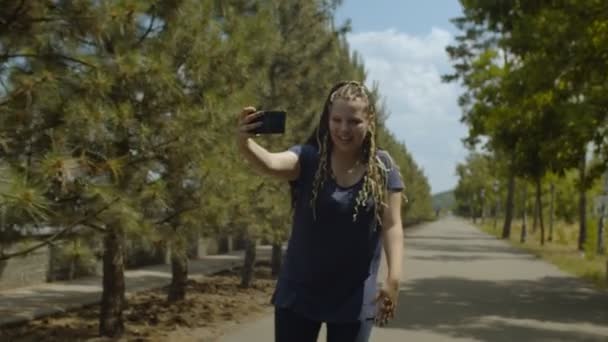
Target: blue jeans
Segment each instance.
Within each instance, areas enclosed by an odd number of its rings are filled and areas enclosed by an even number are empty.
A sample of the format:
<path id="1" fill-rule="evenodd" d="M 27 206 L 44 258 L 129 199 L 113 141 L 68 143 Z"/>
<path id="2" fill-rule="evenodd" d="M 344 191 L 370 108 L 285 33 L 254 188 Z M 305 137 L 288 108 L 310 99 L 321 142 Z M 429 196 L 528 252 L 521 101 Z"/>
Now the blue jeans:
<path id="1" fill-rule="evenodd" d="M 275 342 L 316 342 L 318 337 L 322 322 L 308 319 L 288 309 L 275 307 Z M 327 342 L 368 342 L 374 322 L 374 319 L 350 323 L 326 323 L 327 329 Z"/>

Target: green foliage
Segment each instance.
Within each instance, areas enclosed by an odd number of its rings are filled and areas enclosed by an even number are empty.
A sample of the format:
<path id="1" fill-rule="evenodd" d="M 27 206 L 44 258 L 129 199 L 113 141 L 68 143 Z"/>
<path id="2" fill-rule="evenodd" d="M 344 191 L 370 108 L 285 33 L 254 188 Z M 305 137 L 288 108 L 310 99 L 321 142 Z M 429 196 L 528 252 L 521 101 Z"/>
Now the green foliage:
<path id="1" fill-rule="evenodd" d="M 597 191 L 593 190 L 594 182 L 606 167 L 606 121 L 608 117 L 608 107 L 605 99 L 597 92 L 606 91 L 606 75 L 595 72 L 606 68 L 608 60 L 603 57 L 604 49 L 597 44 L 605 39 L 602 35 L 608 22 L 608 12 L 601 1 L 522 2 L 518 1 L 489 2 L 469 0 L 461 2 L 464 15 L 452 21 L 461 31 L 454 45 L 446 49 L 453 62 L 455 73 L 444 76 L 444 81 L 460 81 L 466 89 L 459 102 L 463 110 L 462 121 L 469 126 L 469 135 L 464 141 L 472 148 L 485 140 L 485 150 L 504 162 L 502 175 L 518 175 L 518 182 L 541 182 L 543 213 L 548 214 L 546 206 L 550 200 L 547 196 L 548 183 L 542 179 L 549 177 L 556 186 L 555 213 L 560 218 L 572 223 L 578 216 L 584 222 L 585 211 L 579 213 L 578 200 L 582 194 L 593 198 Z M 578 171 L 591 143 L 599 163 L 585 169 L 584 173 Z"/>
<path id="2" fill-rule="evenodd" d="M 584 248 L 585 258 L 588 260 L 594 260 L 597 255 L 597 243 L 598 237 L 597 230 L 598 224 L 597 219 L 590 218 L 587 222 L 587 238 L 584 244 Z"/>
<path id="3" fill-rule="evenodd" d="M 52 262 L 62 266 L 67 270 L 67 277 L 71 279 L 81 274 L 91 274 L 95 268 L 97 260 L 93 249 L 89 241 L 87 241 L 81 238 L 74 238 L 59 245 L 57 252 L 56 259 Z"/>
<path id="4" fill-rule="evenodd" d="M 430 188 L 428 181 L 422 170 L 417 166 L 404 144 L 398 141 L 394 135 L 381 125 L 379 131 L 378 138 L 380 147 L 388 151 L 399 168 L 405 187 L 404 195 L 407 201 L 404 201 L 402 217 L 405 225 L 409 225 L 428 220 L 434 217 Z M 385 116 L 385 113 L 380 116 Z"/>
<path id="5" fill-rule="evenodd" d="M 494 161 L 491 155 L 476 153 L 471 153 L 467 158 L 465 163 L 457 165 L 456 170 L 459 180 L 454 193 L 457 204 L 457 212 L 463 215 L 471 215 L 480 216 L 482 209 L 487 210 L 488 205 L 495 202 L 500 194 L 495 192 L 501 188 L 495 189 L 497 180 L 491 166 Z"/>
<path id="6" fill-rule="evenodd" d="M 217 0 L 158 0 L 145 2 L 113 1 L 0 1 L 0 204 L 2 208 L 0 230 L 2 238 L 25 238 L 36 227 L 49 226 L 74 240 L 64 254 L 73 259 L 88 256 L 79 240 L 90 234 L 116 238 L 106 240 L 116 252 L 124 236 L 131 244 L 153 248 L 165 244 L 182 257 L 195 237 L 203 235 L 247 234 L 279 242 L 286 238 L 291 217 L 287 185 L 253 175 L 237 153 L 233 138 L 237 113 L 247 104 L 267 109 L 285 109 L 289 115 L 286 135 L 259 139 L 262 144 L 275 152 L 304 141 L 317 123 L 328 90 L 341 79 L 365 80 L 366 71 L 358 55 L 351 52 L 345 37 L 349 27 L 334 25 L 334 12 L 340 1 Z M 389 151 L 401 169 L 407 190 L 406 222 L 418 222 L 432 216 L 430 189 L 426 178 L 405 147 L 381 124 L 379 128 L 380 145 Z M 388 116 L 380 102 L 380 93 L 373 87 L 381 118 Z M 110 256 L 106 262 L 121 260 L 120 256 Z"/>
<path id="7" fill-rule="evenodd" d="M 442 210 L 453 210 L 456 206 L 456 200 L 455 195 L 453 190 L 449 190 L 432 195 L 433 207 Z"/>
<path id="8" fill-rule="evenodd" d="M 576 186 L 578 177 L 578 172 L 574 170 L 570 170 L 560 179 L 556 183 L 556 200 L 555 207 L 556 217 L 562 219 L 569 224 L 576 222 L 578 212 L 578 203 L 577 201 L 578 191 Z"/>
<path id="9" fill-rule="evenodd" d="M 566 231 L 565 230 L 560 228 L 561 227 L 556 227 L 556 228 L 555 232 L 556 236 L 555 242 L 561 245 L 566 245 L 569 243 L 569 239 Z"/>
<path id="10" fill-rule="evenodd" d="M 285 109 L 288 115 L 286 135 L 259 139 L 262 144 L 275 152 L 304 141 L 316 124 L 329 88 L 341 79 L 365 80 L 366 71 L 359 56 L 351 51 L 345 36 L 349 26 L 336 26 L 333 17 L 338 1 L 179 1 L 159 0 L 150 2 L 65 2 L 16 4 L 4 1 L 0 15 L 5 24 L 0 31 L 0 123 L 1 166 L 0 203 L 5 208 L 2 234 L 8 234 L 7 228 L 35 223 L 67 228 L 76 221 L 102 235 L 118 225 L 127 238 L 152 247 L 164 240 L 179 246 L 197 233 L 211 235 L 251 231 L 263 238 L 285 240 L 291 216 L 287 185 L 254 176 L 238 155 L 233 141 L 236 115 L 244 105 L 260 105 L 262 109 Z M 405 217 L 413 223 L 432 217 L 432 208 L 428 181 L 407 150 L 381 123 L 379 129 L 380 145 L 389 151 L 401 169 L 409 201 Z M 373 87 L 381 118 L 386 117 L 377 88 Z"/>
<path id="11" fill-rule="evenodd" d="M 16 174 L 12 174 L 8 179 L 4 180 L 3 189 L 0 195 L 0 206 L 5 207 L 6 213 L 4 216 L 4 222 L 10 224 L 18 222 L 24 223 L 32 222 L 38 224 L 48 221 L 50 212 L 50 205 L 49 201 L 44 195 L 44 188 L 32 184 L 25 178 Z"/>

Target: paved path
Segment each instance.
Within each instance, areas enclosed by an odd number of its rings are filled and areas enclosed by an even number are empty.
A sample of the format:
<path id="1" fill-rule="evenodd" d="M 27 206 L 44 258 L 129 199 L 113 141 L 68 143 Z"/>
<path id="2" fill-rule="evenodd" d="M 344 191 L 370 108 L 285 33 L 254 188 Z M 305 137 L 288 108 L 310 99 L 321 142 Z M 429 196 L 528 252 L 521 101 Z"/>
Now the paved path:
<path id="1" fill-rule="evenodd" d="M 4 325 L 22 322 L 90 304 L 99 303 L 101 296 L 101 276 L 77 279 L 72 281 L 47 283 L 9 290 L 0 291 L 0 327 Z M 126 289 L 127 293 L 148 289 L 163 287 L 170 283 L 171 277 L 170 265 L 158 265 L 141 268 L 136 270 L 129 270 L 125 272 Z M 243 255 L 242 250 L 228 254 L 208 256 L 197 260 L 191 260 L 189 264 L 189 274 L 191 278 L 207 275 L 242 265 Z M 268 246 L 259 246 L 257 255 L 259 259 L 268 260 L 270 256 L 270 250 Z"/>
<path id="2" fill-rule="evenodd" d="M 398 315 L 387 327 L 373 329 L 371 341 L 412 341 L 416 342 L 471 341 L 527 342 L 532 341 L 608 341 L 608 293 L 594 291 L 583 283 L 529 254 L 514 249 L 505 242 L 480 232 L 464 221 L 450 218 L 406 231 L 405 280 L 402 284 Z M 273 321 L 270 315 L 261 320 L 243 325 L 232 333 L 223 337 L 220 342 L 263 342 L 273 341 Z M 323 329 L 319 341 L 325 341 Z"/>

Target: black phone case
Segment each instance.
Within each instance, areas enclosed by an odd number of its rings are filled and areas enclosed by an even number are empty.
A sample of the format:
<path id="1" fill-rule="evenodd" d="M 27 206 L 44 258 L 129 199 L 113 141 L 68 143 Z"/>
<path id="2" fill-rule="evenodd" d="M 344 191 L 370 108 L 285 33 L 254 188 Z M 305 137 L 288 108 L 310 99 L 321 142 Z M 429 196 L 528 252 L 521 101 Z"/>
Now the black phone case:
<path id="1" fill-rule="evenodd" d="M 281 134 L 285 132 L 286 113 L 283 111 L 264 111 L 262 115 L 253 122 L 262 122 L 262 125 L 252 130 L 251 133 L 256 134 Z"/>

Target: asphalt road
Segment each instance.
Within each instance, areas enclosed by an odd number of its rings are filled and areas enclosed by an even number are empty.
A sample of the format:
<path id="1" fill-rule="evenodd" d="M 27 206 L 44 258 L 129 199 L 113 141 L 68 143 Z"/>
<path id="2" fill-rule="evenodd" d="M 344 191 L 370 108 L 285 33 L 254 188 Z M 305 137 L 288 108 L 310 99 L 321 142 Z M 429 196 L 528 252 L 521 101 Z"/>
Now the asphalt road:
<path id="1" fill-rule="evenodd" d="M 479 231 L 464 220 L 452 217 L 406 231 L 404 272 L 405 278 L 402 284 L 397 317 L 387 326 L 373 329 L 371 341 L 413 341 L 417 342 L 478 341 L 520 342 L 529 341 L 608 341 L 608 293 L 596 291 L 581 281 L 563 273 L 554 266 L 540 260 L 534 256 L 516 249 L 504 242 Z M 231 333 L 221 337 L 220 342 L 273 341 L 273 316 L 266 316 L 259 320 L 238 326 Z M 325 341 L 323 328 L 318 341 Z M 384 271 L 382 267 L 379 280 L 383 277 Z"/>

